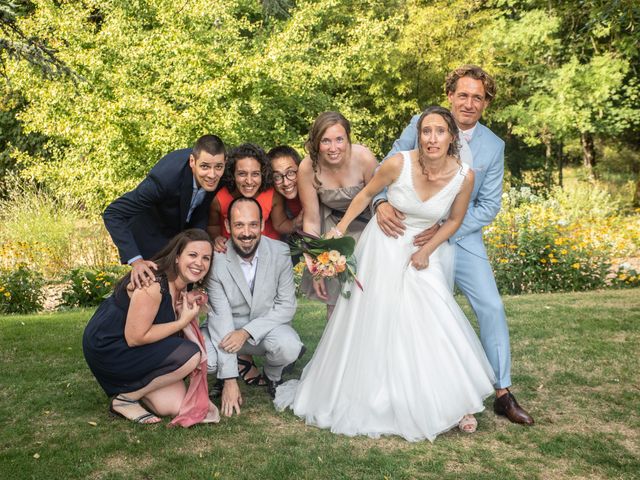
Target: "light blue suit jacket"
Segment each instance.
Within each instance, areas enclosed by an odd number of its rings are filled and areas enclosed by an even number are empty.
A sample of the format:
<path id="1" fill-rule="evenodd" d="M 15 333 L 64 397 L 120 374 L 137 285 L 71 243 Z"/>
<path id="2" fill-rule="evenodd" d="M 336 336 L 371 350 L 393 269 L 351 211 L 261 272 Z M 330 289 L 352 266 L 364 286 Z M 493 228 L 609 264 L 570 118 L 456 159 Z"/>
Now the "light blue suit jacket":
<path id="1" fill-rule="evenodd" d="M 490 224 L 495 218 L 501 208 L 502 188 L 504 173 L 504 142 L 489 129 L 478 122 L 473 133 L 473 137 L 469 143 L 473 157 L 473 168 L 475 175 L 475 182 L 467 213 L 461 226 L 449 241 L 482 258 L 488 258 L 482 239 L 482 228 Z M 421 115 L 415 115 L 394 144 L 385 159 L 400 151 L 418 149 L 417 136 L 417 121 Z M 377 196 L 374 202 L 380 198 L 386 197 L 386 191 Z"/>

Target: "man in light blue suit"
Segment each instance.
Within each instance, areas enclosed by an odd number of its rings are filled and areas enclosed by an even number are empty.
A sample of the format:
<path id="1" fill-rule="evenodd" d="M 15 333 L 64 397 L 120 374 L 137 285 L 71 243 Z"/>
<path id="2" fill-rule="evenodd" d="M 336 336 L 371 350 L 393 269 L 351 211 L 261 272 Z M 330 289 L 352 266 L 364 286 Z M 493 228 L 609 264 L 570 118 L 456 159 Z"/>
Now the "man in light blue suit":
<path id="1" fill-rule="evenodd" d="M 504 173 L 504 142 L 485 126 L 479 123 L 482 113 L 495 96 L 495 84 L 492 78 L 478 66 L 465 65 L 450 73 L 446 81 L 446 92 L 453 115 L 460 130 L 462 160 L 471 164 L 475 172 L 475 184 L 467 214 L 460 228 L 448 241 L 456 245 L 456 263 L 455 282 L 469 301 L 478 319 L 481 341 L 496 375 L 494 411 L 515 423 L 532 425 L 535 421 L 518 403 L 511 392 L 509 334 L 504 309 L 482 238 L 482 229 L 493 221 L 501 208 L 502 185 Z M 392 236 L 402 235 L 404 228 L 402 222 L 404 215 L 386 202 L 386 192 L 382 192 L 373 201 L 378 223 L 386 234 Z M 418 138 L 416 124 L 420 115 L 415 115 L 394 144 L 387 158 L 400 151 L 418 149 Z M 435 232 L 437 226 L 417 236 L 413 242 L 418 246 L 424 244 Z"/>

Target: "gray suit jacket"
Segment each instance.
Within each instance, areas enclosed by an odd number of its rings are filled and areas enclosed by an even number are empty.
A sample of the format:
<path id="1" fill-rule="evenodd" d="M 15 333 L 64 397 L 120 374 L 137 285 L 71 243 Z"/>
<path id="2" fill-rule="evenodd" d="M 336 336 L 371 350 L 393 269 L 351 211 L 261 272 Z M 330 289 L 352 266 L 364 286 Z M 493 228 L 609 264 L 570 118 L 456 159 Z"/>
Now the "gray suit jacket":
<path id="1" fill-rule="evenodd" d="M 211 307 L 203 333 L 211 342 L 218 354 L 218 378 L 227 378 L 238 377 L 237 356 L 226 352 L 220 348 L 219 344 L 223 337 L 234 330 L 243 328 L 250 334 L 249 343 L 253 345 L 259 344 L 269 332 L 280 325 L 291 324 L 297 306 L 293 273 L 288 246 L 282 242 L 262 236 L 257 251 L 257 267 L 252 294 L 241 269 L 238 256 L 229 242 L 226 253 L 215 253 L 212 273 L 207 285 L 207 290 Z"/>

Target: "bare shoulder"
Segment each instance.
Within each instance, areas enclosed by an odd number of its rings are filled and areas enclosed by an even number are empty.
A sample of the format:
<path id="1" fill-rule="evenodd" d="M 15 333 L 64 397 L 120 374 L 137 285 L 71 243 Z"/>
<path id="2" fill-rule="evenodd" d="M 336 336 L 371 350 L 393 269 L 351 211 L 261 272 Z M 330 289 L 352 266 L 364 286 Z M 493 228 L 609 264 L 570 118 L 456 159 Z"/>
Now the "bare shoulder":
<path id="1" fill-rule="evenodd" d="M 404 161 L 404 157 L 402 153 L 398 152 L 385 160 L 381 165 L 381 168 L 385 168 L 391 172 L 399 173 L 403 167 Z"/>
<path id="2" fill-rule="evenodd" d="M 376 157 L 371 150 L 367 147 L 363 145 L 359 144 L 352 144 L 352 155 L 359 161 L 368 166 L 372 165 L 377 166 L 378 163 Z"/>
<path id="3" fill-rule="evenodd" d="M 137 301 L 150 302 L 155 302 L 160 303 L 162 296 L 160 282 L 158 281 L 154 281 L 148 286 L 143 286 L 143 287 L 134 289 L 133 291 L 129 293 L 131 300 L 137 299 Z"/>
<path id="4" fill-rule="evenodd" d="M 298 170 L 298 174 L 301 175 L 308 175 L 312 173 L 313 171 L 313 167 L 311 158 L 309 156 L 305 156 L 304 158 L 299 165 Z"/>
<path id="5" fill-rule="evenodd" d="M 463 188 L 473 188 L 475 178 L 475 174 L 472 168 L 468 168 L 466 171 L 464 180 L 463 181 Z"/>

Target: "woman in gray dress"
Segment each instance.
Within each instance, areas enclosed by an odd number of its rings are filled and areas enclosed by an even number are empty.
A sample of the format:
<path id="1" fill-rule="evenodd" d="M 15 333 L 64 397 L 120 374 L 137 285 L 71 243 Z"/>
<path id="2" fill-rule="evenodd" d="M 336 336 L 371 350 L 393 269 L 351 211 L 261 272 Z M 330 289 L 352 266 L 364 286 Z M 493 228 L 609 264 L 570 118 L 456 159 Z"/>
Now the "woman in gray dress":
<path id="1" fill-rule="evenodd" d="M 378 164 L 372 152 L 365 146 L 351 143 L 350 133 L 351 129 L 350 124 L 340 113 L 331 111 L 320 114 L 312 125 L 305 147 L 308 154 L 300 164 L 298 172 L 298 191 L 304 213 L 303 220 L 303 230 L 308 233 L 319 236 L 323 235 L 338 223 L 354 197 L 370 181 Z M 340 286 L 338 280 L 316 281 L 305 271 L 301 288 L 309 298 L 319 299 L 327 304 L 327 318 L 330 317 L 340 292 Z M 371 217 L 368 209 L 352 223 L 349 233 L 357 239 Z"/>

